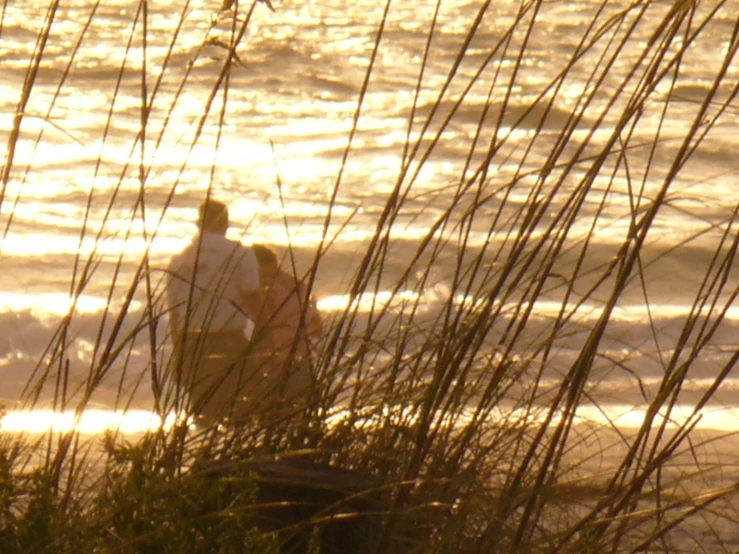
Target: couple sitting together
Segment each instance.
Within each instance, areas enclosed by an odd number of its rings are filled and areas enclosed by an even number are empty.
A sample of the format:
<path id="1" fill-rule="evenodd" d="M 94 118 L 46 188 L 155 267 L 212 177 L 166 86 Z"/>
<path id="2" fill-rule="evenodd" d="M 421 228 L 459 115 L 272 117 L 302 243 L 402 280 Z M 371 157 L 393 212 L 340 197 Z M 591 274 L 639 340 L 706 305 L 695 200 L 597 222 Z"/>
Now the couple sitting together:
<path id="1" fill-rule="evenodd" d="M 276 250 L 264 245 L 246 246 L 225 237 L 229 224 L 228 208 L 221 202 L 208 198 L 199 208 L 198 236 L 178 255 L 173 258 L 168 268 L 167 297 L 170 333 L 173 340 L 173 377 L 179 391 L 185 391 L 191 412 L 207 424 L 227 420 L 236 424 L 261 421 L 266 417 L 287 417 L 308 407 L 314 386 L 310 357 L 312 343 L 320 336 L 322 325 L 319 313 L 304 284 L 282 269 Z"/>

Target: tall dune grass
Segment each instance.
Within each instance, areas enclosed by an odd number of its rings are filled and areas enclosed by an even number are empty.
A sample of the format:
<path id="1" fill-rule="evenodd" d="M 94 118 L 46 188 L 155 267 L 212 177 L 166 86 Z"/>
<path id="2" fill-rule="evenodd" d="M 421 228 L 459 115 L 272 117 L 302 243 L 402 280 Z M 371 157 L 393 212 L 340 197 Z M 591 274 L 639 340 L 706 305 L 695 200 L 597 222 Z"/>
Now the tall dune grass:
<path id="1" fill-rule="evenodd" d="M 428 31 L 424 57 L 406 70 L 415 81 L 401 166 L 375 228 L 343 290 L 346 308 L 331 315 L 315 366 L 321 385 L 320 398 L 307 417 L 274 421 L 269 429 L 186 429 L 182 420 L 133 437 L 110 432 L 100 441 L 73 430 L 35 435 L 3 435 L 0 450 L 0 552 L 270 552 L 279 549 L 278 539 L 254 530 L 255 482 L 242 472 L 214 482 L 204 469 L 209 463 L 255 459 L 279 452 L 374 474 L 382 482 L 382 535 L 377 552 L 579 552 L 708 551 L 736 536 L 725 531 L 737 521 L 737 480 L 715 483 L 725 467 L 705 463 L 715 438 L 696 433 L 700 410 L 715 394 L 739 357 L 737 349 L 692 403 L 687 418 L 670 417 L 685 397 L 685 381 L 736 303 L 737 198 L 730 198 L 725 221 L 713 228 L 698 221 L 690 237 L 666 245 L 654 236 L 670 210 L 684 210 L 681 172 L 736 104 L 737 83 L 727 77 L 739 47 L 739 20 L 719 28 L 715 16 L 735 4 L 719 2 L 641 2 L 593 6 L 578 45 L 550 82 L 527 92 L 528 109 L 512 108 L 514 96 L 528 85 L 531 37 L 546 32 L 545 2 L 508 4 L 508 33 L 492 38 L 484 23 L 497 15 L 491 2 L 478 2 L 457 52 L 452 52 L 445 87 L 429 90 L 426 71 L 437 52 L 442 2 L 423 24 Z M 131 225 L 119 237 L 132 236 L 140 226 L 149 245 L 185 182 L 186 159 L 168 190 L 152 192 L 164 138 L 179 131 L 193 153 L 203 143 L 215 153 L 224 134 L 236 132 L 226 125 L 233 80 L 248 67 L 243 39 L 260 4 L 238 2 L 213 16 L 212 27 L 191 28 L 189 2 L 179 10 L 159 72 L 149 62 L 152 4 L 131 4 L 121 30 L 120 64 L 111 75 L 112 102 L 99 137 L 101 152 L 90 176 L 117 180 L 113 191 L 90 187 L 79 242 L 109 238 L 88 216 L 93 205 L 129 211 Z M 67 292 L 78 300 L 95 279 L 109 279 L 110 295 L 84 377 L 76 378 L 66 354 L 76 339 L 74 305 L 60 324 L 18 402 L 27 410 L 52 397 L 54 410 L 82 414 L 113 374 L 117 380 L 112 409 L 129 410 L 142 390 L 153 389 L 153 410 L 163 417 L 185 409 L 167 353 L 161 274 L 146 250 L 132 275 L 122 262 L 95 250 L 76 257 Z M 23 137 L 41 145 L 45 134 L 70 125 L 53 108 L 73 91 L 74 70 L 102 4 L 94 3 L 64 70 L 50 73 L 44 61 L 63 7 L 52 0 L 36 28 L 37 37 L 7 142 L 0 207 L 7 234 L 24 186 L 40 170 L 15 163 L 16 148 Z M 700 240 L 714 246 L 678 337 L 662 337 L 658 328 L 616 355 L 603 347 L 615 312 L 638 297 L 653 317 L 651 269 Z M 310 254 L 291 248 L 288 264 L 316 290 L 327 277 L 321 266 L 335 246 L 338 216 L 333 212 L 344 184 L 380 59 L 391 40 L 386 34 L 395 6 L 388 1 L 378 22 L 340 172 L 336 176 L 320 244 Z M 583 423 L 583 405 L 597 411 L 607 399 L 597 383 L 613 371 L 630 375 L 646 409 L 642 422 L 630 433 L 606 419 Z M 686 103 L 678 98 L 684 61 L 706 33 L 724 33 L 725 47 L 700 100 Z M 467 155 L 444 203 L 418 186 L 419 174 L 451 139 L 466 141 Z M 397 233 L 411 202 L 428 193 L 435 218 L 399 269 Z M 127 128 L 118 94 L 133 72 L 139 72 L 139 120 Z M 130 134 L 128 160 L 123 170 L 106 168 L 103 151 L 114 133 Z M 181 129 L 181 100 L 206 79 L 210 87 L 189 127 Z M 26 111 L 41 78 L 59 83 L 45 115 Z M 641 383 L 632 353 L 658 359 L 664 372 L 659 383 Z M 150 352 L 147 372 L 130 376 L 126 361 L 136 347 Z M 454 118 L 472 111 L 478 123 L 474 133 L 458 138 Z M 676 110 L 690 121 L 677 140 L 664 134 Z M 207 48 L 221 69 L 204 77 L 195 63 Z M 622 207 L 621 230 L 603 228 L 615 202 Z M 553 307 L 548 325 L 533 322 L 534 311 L 544 302 Z M 441 289 L 443 309 L 429 314 L 423 299 Z M 588 75 L 587 86 L 572 98 L 573 75 Z M 200 43 L 182 64 L 182 38 Z M 580 345 L 576 359 L 562 358 L 563 343 Z M 593 244 L 605 231 L 612 236 L 607 254 Z M 133 177 L 139 186 L 134 203 L 122 194 Z M 653 30 L 645 45 L 633 37 L 646 26 Z M 440 264 L 447 277 L 443 291 L 435 280 Z M 213 162 L 208 195 L 220 168 Z M 613 83 L 614 66 L 624 77 Z"/>

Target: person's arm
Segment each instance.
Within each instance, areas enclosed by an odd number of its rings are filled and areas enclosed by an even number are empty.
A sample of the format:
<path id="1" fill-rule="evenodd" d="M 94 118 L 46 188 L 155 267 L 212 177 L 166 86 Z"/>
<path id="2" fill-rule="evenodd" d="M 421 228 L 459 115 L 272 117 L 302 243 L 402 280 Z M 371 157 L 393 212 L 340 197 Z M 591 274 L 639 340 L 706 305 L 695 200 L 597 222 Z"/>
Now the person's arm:
<path id="1" fill-rule="evenodd" d="M 301 310 L 304 310 L 303 323 L 303 327 L 307 336 L 314 337 L 321 335 L 323 331 L 323 323 L 322 318 L 313 297 L 308 294 L 307 286 L 304 281 L 299 281 L 282 271 L 282 277 L 285 281 L 289 280 L 292 284 L 292 288 L 300 300 Z"/>
<path id="2" fill-rule="evenodd" d="M 180 333 L 181 325 L 179 314 L 177 308 L 170 308 L 169 313 L 168 323 L 168 327 L 169 335 L 175 340 Z"/>
<path id="3" fill-rule="evenodd" d="M 320 336 L 323 332 L 323 320 L 318 309 L 312 298 L 306 311 L 306 331 L 308 336 L 315 337 Z"/>
<path id="4" fill-rule="evenodd" d="M 178 292 L 181 286 L 176 269 L 175 259 L 173 260 L 167 268 L 166 291 L 168 314 L 168 331 L 171 338 L 175 343 L 182 329 L 180 314 L 179 297 Z"/>
<path id="5" fill-rule="evenodd" d="M 240 279 L 239 288 L 239 305 L 245 314 L 256 326 L 264 317 L 266 297 L 266 291 L 260 282 L 258 264 L 256 257 L 251 249 L 245 248 L 243 256 L 240 261 L 241 265 L 240 270 L 238 274 Z"/>
<path id="6" fill-rule="evenodd" d="M 264 289 L 260 287 L 261 288 L 243 290 L 241 294 L 240 303 L 244 312 L 251 320 L 255 322 L 260 319 L 260 315 L 264 309 L 264 305 L 266 300 L 266 293 Z"/>

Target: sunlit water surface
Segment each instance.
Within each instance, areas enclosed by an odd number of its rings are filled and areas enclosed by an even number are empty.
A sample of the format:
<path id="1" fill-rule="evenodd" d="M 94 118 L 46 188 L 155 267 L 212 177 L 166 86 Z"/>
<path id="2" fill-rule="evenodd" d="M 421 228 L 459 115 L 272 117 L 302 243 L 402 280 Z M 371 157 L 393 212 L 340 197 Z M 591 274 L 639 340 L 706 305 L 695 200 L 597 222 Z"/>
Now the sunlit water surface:
<path id="1" fill-rule="evenodd" d="M 8 412 L 0 418 L 0 432 L 12 434 L 61 433 L 75 432 L 84 435 L 98 435 L 111 430 L 124 435 L 135 435 L 162 430 L 169 431 L 180 419 L 175 413 L 163 418 L 152 412 L 137 409 L 122 411 L 87 409 L 83 412 L 43 410 L 21 410 Z M 696 413 L 693 407 L 686 405 L 676 405 L 668 415 L 664 410 L 652 420 L 651 427 L 656 428 L 662 426 L 669 430 L 679 429 L 688 424 L 695 424 L 694 429 L 730 433 L 739 432 L 739 408 L 709 408 Z M 627 405 L 612 404 L 604 406 L 584 405 L 579 408 L 573 424 L 597 428 L 630 430 L 641 429 L 648 416 L 646 409 Z M 543 423 L 546 416 L 544 412 L 533 414 L 527 409 L 511 409 L 513 410 L 497 409 L 490 414 L 493 421 L 501 423 L 517 423 L 524 419 L 532 423 Z M 335 425 L 346 417 L 345 412 L 339 411 L 328 420 L 328 425 Z M 454 423 L 461 428 L 472 416 L 471 410 L 466 417 L 457 418 Z M 405 424 L 412 424 L 414 419 L 403 416 Z M 556 416 L 552 421 L 556 424 L 560 420 Z M 373 424 L 371 417 L 364 423 Z"/>
<path id="2" fill-rule="evenodd" d="M 184 13 L 169 1 L 149 2 L 146 42 L 138 2 L 118 0 L 96 6 L 80 0 L 66 3 L 57 15 L 24 115 L 0 212 L 0 362 L 6 403 L 11 410 L 65 315 L 74 314 L 66 356 L 72 379 L 83 379 L 100 355 L 97 335 L 107 310 L 118 311 L 143 257 L 148 256 L 153 291 L 160 293 L 161 267 L 192 237 L 198 204 L 209 187 L 231 207 L 232 237 L 294 247 L 298 266 L 306 268 L 325 233 L 332 243 L 319 268 L 314 290 L 327 319 L 351 306 L 364 315 L 387 304 L 395 315 L 409 309 L 432 318 L 447 302 L 470 309 L 480 300 L 450 289 L 459 227 L 449 226 L 437 234 L 451 240 L 433 265 L 423 270 L 430 277 L 419 293 L 420 274 L 411 272 L 409 283 L 393 293 L 395 284 L 433 223 L 444 214 L 464 178 L 480 170 L 491 128 L 475 143 L 484 106 L 496 118 L 509 91 L 505 116 L 495 137 L 503 146 L 486 169 L 489 199 L 466 231 L 466 248 L 493 256 L 506 239 L 506 228 L 491 230 L 491 221 L 501 210 L 503 222 L 527 202 L 536 183 L 536 174 L 520 175 L 541 166 L 569 117 L 594 85 L 589 75 L 607 49 L 605 39 L 567 72 L 546 119 L 538 99 L 567 64 L 591 21 L 601 25 L 631 5 L 624 1 L 608 2 L 600 14 L 594 1 L 543 3 L 519 68 L 513 63 L 525 34 L 514 32 L 508 55 L 485 59 L 515 21 L 520 5 L 508 0 L 492 3 L 426 130 L 423 125 L 439 95 L 480 6 L 478 2 L 442 1 L 420 88 L 416 91 L 436 3 L 430 0 L 393 3 L 348 156 L 344 154 L 384 3 L 359 0 L 348 9 L 344 1 L 284 1 L 274 13 L 257 4 L 228 80 L 228 94 L 213 89 L 227 57 L 221 44 L 228 40 L 235 20 L 218 14 L 218 2 L 192 1 Z M 599 385 L 611 391 L 608 420 L 632 427 L 644 416 L 638 400 L 636 376 L 657 383 L 689 315 L 707 266 L 739 200 L 739 107 L 732 103 L 675 178 L 669 204 L 659 213 L 644 249 L 645 277 L 614 311 L 603 348 L 604 366 L 616 359 L 633 371 L 606 371 Z M 729 50 L 739 1 L 727 1 L 681 59 L 679 77 L 660 82 L 630 140 L 629 169 L 601 175 L 571 229 L 571 241 L 590 234 L 592 266 L 612 261 L 631 227 L 632 190 L 642 188 L 647 196 L 656 192 Z M 136 433 L 162 423 L 150 413 L 151 393 L 145 377 L 151 359 L 145 345 L 136 344 L 125 360 L 114 363 L 99 386 L 103 405 L 122 395 L 133 395 L 135 408 L 125 414 L 105 409 L 76 416 L 45 411 L 9 412 L 1 422 L 5 431 L 71 430 L 90 432 L 115 427 Z M 0 85 L 0 135 L 9 140 L 24 81 L 49 4 L 43 0 L 5 5 L 2 32 L 3 81 Z M 412 163 L 400 189 L 409 192 L 393 226 L 379 290 L 353 298 L 346 291 L 402 169 L 405 142 L 424 136 L 416 161 L 430 146 L 457 101 L 461 104 L 422 164 Z M 686 381 L 704 390 L 737 348 L 739 312 L 729 305 L 723 321 Z M 607 111 L 608 92 L 596 97 L 573 133 L 572 146 L 587 140 L 589 153 L 608 140 L 628 94 Z M 653 3 L 604 80 L 603 91 L 613 91 L 642 51 L 671 3 Z M 568 367 L 603 307 L 592 301 L 578 306 L 573 299 L 570 342 L 564 339 L 550 362 L 554 368 Z M 736 379 L 729 374 L 724 394 L 699 425 L 735 430 Z M 561 294 L 537 301 L 524 335 L 535 341 L 561 311 Z M 739 79 L 739 64 L 731 63 L 717 91 L 717 106 Z M 133 329 L 146 304 L 139 291 L 132 301 L 122 332 Z M 87 260 L 97 265 L 83 290 L 71 298 L 71 282 L 77 283 Z M 586 178 L 585 168 L 575 167 L 564 184 L 566 192 Z M 140 141 L 143 93 L 150 104 L 143 147 Z M 552 214 L 566 206 L 568 194 L 554 197 Z M 502 310 L 501 326 L 516 314 L 514 303 Z M 701 2 L 695 17 L 704 17 L 717 3 Z M 726 291 L 739 286 L 735 273 L 729 273 Z M 462 200 L 455 221 L 462 222 L 467 205 Z M 637 21 L 636 3 L 623 24 Z M 237 29 L 249 7 L 242 3 Z M 576 261 L 563 255 L 563 268 Z M 547 233 L 542 226 L 531 237 Z"/>

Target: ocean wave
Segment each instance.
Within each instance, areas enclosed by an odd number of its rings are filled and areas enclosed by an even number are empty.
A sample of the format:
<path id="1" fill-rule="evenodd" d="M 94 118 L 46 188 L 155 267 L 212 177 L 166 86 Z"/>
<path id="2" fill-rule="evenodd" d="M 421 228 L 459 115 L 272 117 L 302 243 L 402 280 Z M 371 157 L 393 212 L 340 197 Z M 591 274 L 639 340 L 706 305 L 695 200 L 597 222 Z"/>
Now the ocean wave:
<path id="1" fill-rule="evenodd" d="M 418 107 L 417 112 L 418 117 L 423 118 L 429 116 L 432 110 L 436 112 L 435 116 L 442 120 L 447 118 L 454 109 L 454 121 L 460 123 L 478 125 L 482 123 L 487 126 L 497 125 L 499 120 L 502 127 L 525 130 L 531 130 L 540 128 L 546 130 L 560 130 L 573 121 L 574 115 L 571 109 L 550 104 L 545 101 L 529 104 L 525 102 L 511 102 L 507 104 L 501 118 L 502 103 L 497 101 L 489 104 L 470 98 L 456 107 L 457 102 L 452 100 L 445 100 L 440 103 L 423 104 Z M 591 121 L 586 117 L 579 117 L 579 127 L 588 128 Z"/>
<path id="2" fill-rule="evenodd" d="M 29 381 L 44 376 L 35 369 L 51 364 L 50 384 L 58 368 L 67 363 L 71 382 L 84 383 L 94 369 L 99 367 L 107 344 L 123 347 L 116 358 L 106 360 L 98 398 L 103 403 L 115 399 L 122 382 L 128 390 L 142 389 L 135 396 L 141 400 L 150 394 L 146 376 L 152 356 L 166 362 L 169 350 L 165 318 L 155 321 L 155 353 L 151 351 L 151 338 L 147 315 L 140 298 L 123 314 L 120 300 L 110 306 L 106 297 L 83 296 L 69 320 L 63 310 L 51 311 L 53 297 L 39 294 L 22 305 L 2 304 L 0 308 L 0 372 L 5 382 L 3 399 L 17 398 Z M 692 315 L 691 306 L 675 304 L 659 306 L 622 305 L 615 309 L 600 341 L 587 386 L 587 394 L 604 402 L 645 400 L 653 397 L 671 365 L 677 367 L 691 358 L 691 348 L 697 348 L 700 342 L 697 330 L 685 335 Z M 486 340 L 475 355 L 481 372 L 500 350 L 502 344 L 509 345 L 514 358 L 532 374 L 539 373 L 543 389 L 557 386 L 578 360 L 581 351 L 603 310 L 595 305 L 563 306 L 570 315 L 569 322 L 557 321 L 562 304 L 541 301 L 536 303 L 527 319 L 523 321 L 520 309 L 527 309 L 526 305 L 492 303 L 487 314 L 499 311 L 497 316 L 489 319 Z M 382 348 L 378 353 L 390 357 L 396 347 L 409 354 L 415 348 L 428 348 L 429 337 L 439 331 L 440 317 L 455 293 L 441 284 L 418 291 L 406 290 L 394 293 L 388 290 L 356 297 L 344 295 L 318 295 L 318 305 L 329 329 L 347 323 L 339 316 L 348 310 L 357 312 L 351 328 L 343 331 L 359 341 L 370 321 L 377 325 L 372 340 Z M 739 334 L 739 309 L 731 309 L 706 345 L 700 345 L 697 356 L 691 360 L 683 391 L 685 400 L 700 398 L 734 354 L 735 337 Z M 716 401 L 737 402 L 737 386 L 725 385 L 716 397 Z M 409 324 L 407 317 L 412 313 L 417 334 L 400 340 L 399 321 Z M 463 298 L 454 299 L 455 309 L 474 315 Z M 66 328 L 66 339 L 62 342 L 57 332 Z M 512 322 L 520 326 L 516 336 L 512 334 Z M 62 343 L 66 346 L 62 354 L 57 349 Z M 456 332 L 465 333 L 464 323 Z M 677 350 L 684 341 L 685 352 Z M 153 313 L 162 313 L 160 304 Z M 384 312 L 379 322 L 376 315 Z"/>

